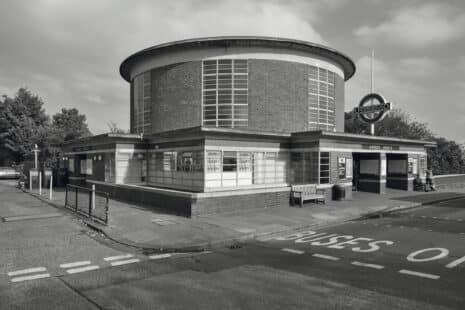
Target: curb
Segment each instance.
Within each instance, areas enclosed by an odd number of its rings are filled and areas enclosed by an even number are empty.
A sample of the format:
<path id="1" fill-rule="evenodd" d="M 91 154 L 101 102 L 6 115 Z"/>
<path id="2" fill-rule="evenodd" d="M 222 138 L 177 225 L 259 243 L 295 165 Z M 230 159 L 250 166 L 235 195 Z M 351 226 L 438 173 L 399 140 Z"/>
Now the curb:
<path id="1" fill-rule="evenodd" d="M 384 209 L 378 211 L 370 212 L 362 214 L 357 218 L 354 220 L 359 220 L 383 217 L 387 215 L 392 214 L 396 212 L 414 209 L 422 206 L 425 204 L 419 203 L 413 203 L 410 205 L 406 205 L 408 206 L 401 205 L 394 207 L 387 207 Z"/>

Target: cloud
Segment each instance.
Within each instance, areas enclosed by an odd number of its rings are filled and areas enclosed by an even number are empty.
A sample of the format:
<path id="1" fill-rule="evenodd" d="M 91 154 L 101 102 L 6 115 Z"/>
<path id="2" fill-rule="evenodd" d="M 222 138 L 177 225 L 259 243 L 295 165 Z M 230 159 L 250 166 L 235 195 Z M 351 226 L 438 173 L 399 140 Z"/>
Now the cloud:
<path id="1" fill-rule="evenodd" d="M 385 43 L 394 44 L 398 46 L 417 48 L 421 48 L 432 45 L 448 42 L 463 37 L 465 33 L 465 13 L 457 14 L 457 12 L 463 12 L 463 10 L 455 10 L 446 4 L 430 3 L 415 7 L 403 8 L 392 15 L 390 20 L 381 23 L 375 26 L 362 26 L 355 30 L 354 34 L 362 43 L 373 46 Z"/>
<path id="2" fill-rule="evenodd" d="M 434 60 L 430 58 L 426 57 L 412 57 L 408 58 L 401 59 L 398 63 L 398 72 L 401 76 L 409 78 L 428 78 L 432 75 L 437 75 L 445 69 Z"/>
<path id="3" fill-rule="evenodd" d="M 279 1 L 257 1 L 233 0 L 215 1 L 211 0 L 173 1 L 162 1 L 84 0 L 76 1 L 38 0 L 33 3 L 10 0 L 0 1 L 0 11 L 5 12 L 0 20 L 0 41 L 2 45 L 0 52 L 0 91 L 12 96 L 17 88 L 26 85 L 45 100 L 48 113 L 52 114 L 64 107 L 77 107 L 81 112 L 86 114 L 90 128 L 95 133 L 107 130 L 106 124 L 110 119 L 127 128 L 129 124 L 129 85 L 119 75 L 118 69 L 122 60 L 136 51 L 162 42 L 195 37 L 229 35 L 257 35 L 280 36 L 325 43 L 319 32 L 311 25 L 318 13 L 313 2 L 296 2 L 290 5 Z M 332 0 L 332 5 L 336 6 L 347 0 Z M 302 14 L 304 6 L 308 14 Z"/>

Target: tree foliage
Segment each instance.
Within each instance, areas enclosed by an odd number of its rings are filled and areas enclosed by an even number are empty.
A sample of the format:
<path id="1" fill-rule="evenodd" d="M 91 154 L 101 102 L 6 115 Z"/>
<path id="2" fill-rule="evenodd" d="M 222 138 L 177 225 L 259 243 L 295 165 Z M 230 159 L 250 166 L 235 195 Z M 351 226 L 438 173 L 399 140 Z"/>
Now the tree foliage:
<path id="1" fill-rule="evenodd" d="M 433 141 L 437 143 L 437 148 L 432 149 L 428 149 L 428 164 L 433 170 L 435 174 L 446 174 L 465 173 L 465 149 L 454 141 L 448 140 L 442 137 L 438 137 L 428 128 L 427 124 L 412 120 L 408 113 L 400 110 L 393 110 L 381 121 L 375 124 L 375 135 L 381 136 L 410 139 Z M 350 133 L 365 134 L 369 134 L 370 130 L 369 125 L 364 122 L 356 116 L 356 114 L 353 110 L 345 113 L 345 131 Z"/>
<path id="2" fill-rule="evenodd" d="M 110 133 L 121 134 L 125 134 L 129 132 L 119 127 L 117 123 L 113 121 L 111 121 L 107 123 L 108 128 Z"/>
<path id="3" fill-rule="evenodd" d="M 80 115 L 77 109 L 65 109 L 53 116 L 53 122 L 50 121 L 50 117 L 45 112 L 43 100 L 38 96 L 32 93 L 26 88 L 20 88 L 13 98 L 5 95 L 0 99 L 0 165 L 9 165 L 13 163 L 19 163 L 32 156 L 31 152 L 36 143 L 41 150 L 40 157 L 42 161 L 48 162 L 53 161 L 56 150 L 52 144 L 59 144 L 67 140 L 84 136 L 91 134 L 87 127 L 85 115 Z"/>
<path id="4" fill-rule="evenodd" d="M 78 113 L 80 112 L 75 108 L 67 109 L 63 108 L 60 113 L 53 115 L 52 128 L 55 134 L 58 141 L 67 141 L 72 140 L 77 138 L 86 137 L 91 135 L 86 122 L 86 116 Z"/>

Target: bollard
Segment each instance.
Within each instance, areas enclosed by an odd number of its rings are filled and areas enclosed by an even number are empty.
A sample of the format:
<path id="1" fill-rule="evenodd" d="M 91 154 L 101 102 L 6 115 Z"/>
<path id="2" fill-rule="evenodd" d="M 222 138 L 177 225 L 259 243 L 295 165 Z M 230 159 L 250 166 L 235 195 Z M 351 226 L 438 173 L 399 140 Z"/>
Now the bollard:
<path id="1" fill-rule="evenodd" d="M 30 178 L 29 182 L 30 180 L 29 184 L 29 189 L 31 194 L 32 192 L 32 175 L 30 172 L 30 177 L 29 180 Z"/>
<path id="2" fill-rule="evenodd" d="M 42 173 L 40 170 L 39 175 L 39 195 L 42 195 Z"/>
<path id="3" fill-rule="evenodd" d="M 92 187 L 92 210 L 96 209 L 95 208 L 95 184 L 93 184 Z"/>

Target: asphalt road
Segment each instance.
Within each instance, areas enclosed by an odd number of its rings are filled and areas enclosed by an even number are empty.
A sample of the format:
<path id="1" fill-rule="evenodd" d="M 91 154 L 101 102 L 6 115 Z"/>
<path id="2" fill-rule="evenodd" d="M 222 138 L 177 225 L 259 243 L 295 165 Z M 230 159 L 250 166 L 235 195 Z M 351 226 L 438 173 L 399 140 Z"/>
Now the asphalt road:
<path id="1" fill-rule="evenodd" d="M 207 253 L 157 254 L 151 255 L 121 247 L 99 239 L 68 215 L 52 218 L 0 223 L 0 309 L 465 309 L 465 295 L 462 290 L 465 285 L 465 199 L 416 209 L 382 218 L 353 221 L 315 231 L 304 231 L 288 235 L 276 236 L 271 239 L 244 243 L 234 248 L 219 248 Z M 1 205 L 8 201 L 0 185 Z M 34 278 L 38 275 L 48 275 L 43 278 Z"/>

